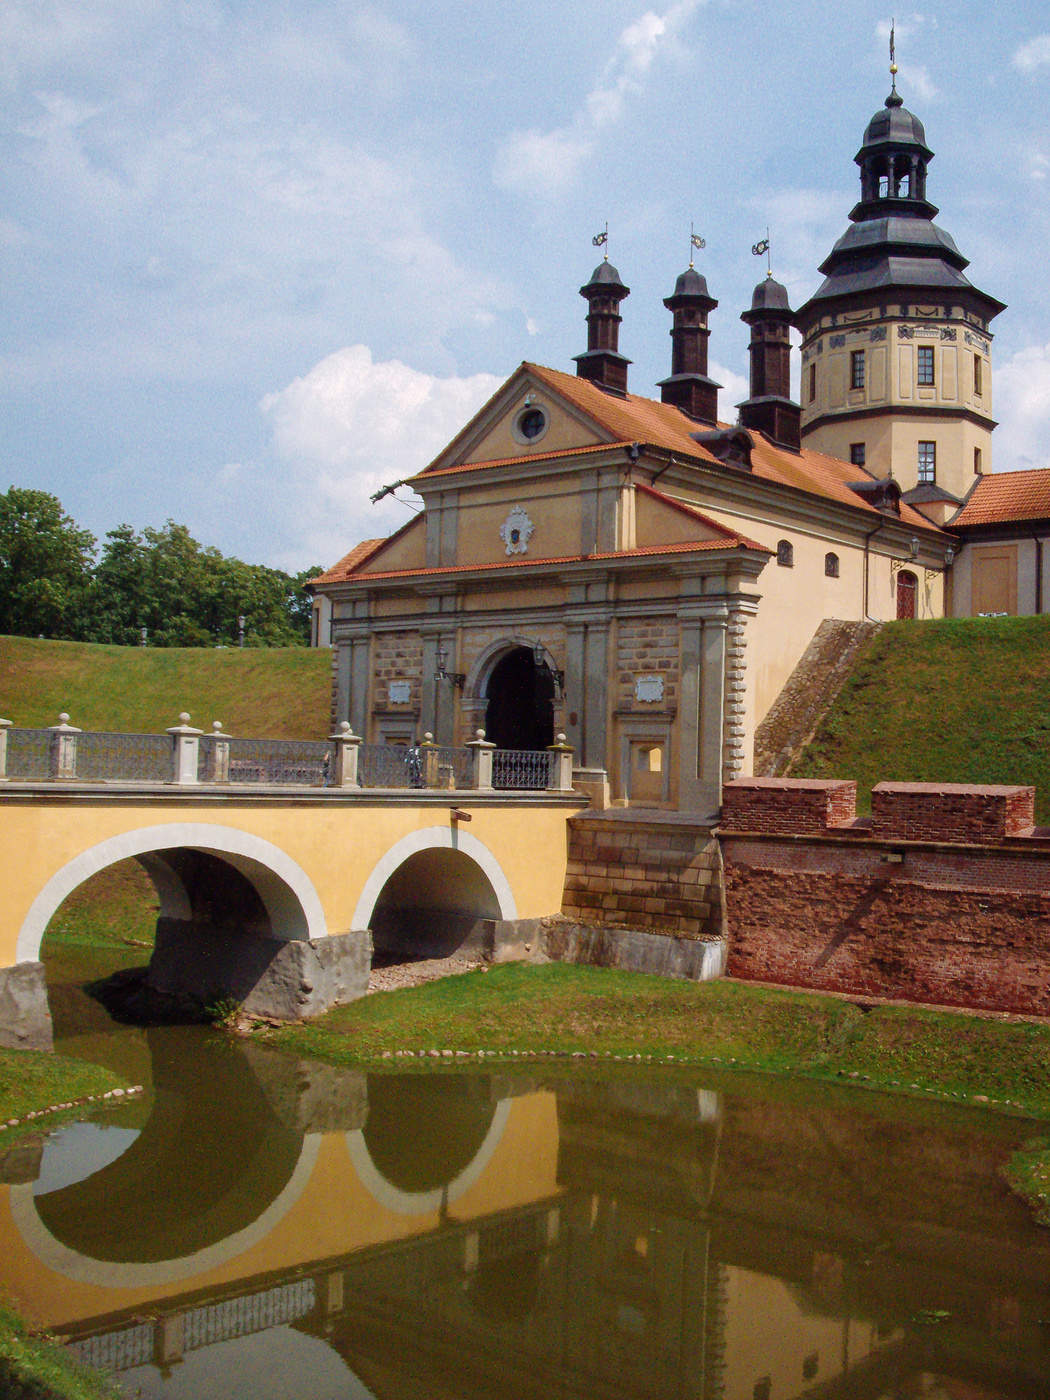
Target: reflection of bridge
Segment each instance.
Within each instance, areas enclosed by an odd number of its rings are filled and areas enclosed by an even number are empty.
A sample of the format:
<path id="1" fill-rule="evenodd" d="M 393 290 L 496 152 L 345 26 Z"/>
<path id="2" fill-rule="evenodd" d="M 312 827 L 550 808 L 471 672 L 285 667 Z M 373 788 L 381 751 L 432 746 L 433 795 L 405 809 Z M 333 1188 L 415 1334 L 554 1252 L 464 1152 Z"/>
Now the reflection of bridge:
<path id="1" fill-rule="evenodd" d="M 161 991 L 242 1001 L 249 1010 L 289 1017 L 314 1014 L 361 993 L 367 980 L 371 945 L 367 929 L 396 942 L 410 926 L 429 925 L 448 951 L 466 936 L 515 939 L 515 922 L 555 913 L 561 904 L 566 864 L 566 821 L 586 803 L 569 790 L 571 755 L 563 749 L 541 756 L 551 787 L 501 793 L 491 788 L 491 745 L 465 750 L 464 787 L 377 789 L 356 786 L 357 741 L 345 732 L 332 739 L 328 787 L 230 784 L 227 770 L 199 770 L 197 750 L 180 768 L 181 729 L 166 741 L 173 780 L 86 782 L 59 777 L 0 781 L 0 1044 L 46 1044 L 51 1039 L 39 947 L 48 923 L 65 898 L 88 877 L 122 859 L 135 858 L 155 885 L 161 912 L 150 982 Z M 420 745 L 423 779 L 456 781 L 456 765 Z M 52 740 L 51 758 L 58 763 L 65 751 Z M 279 771 L 298 773 L 285 755 Z"/>
<path id="2" fill-rule="evenodd" d="M 768 1377 L 772 1396 L 859 1400 L 917 1395 L 920 1372 L 951 1378 L 920 1393 L 1018 1400 L 1042 1392 L 1046 1366 L 1042 1319 L 1050 1268 L 1050 1248 L 994 1186 L 994 1166 L 1006 1146 L 1001 1124 L 917 1105 L 886 1106 L 842 1094 L 767 1086 L 727 1098 L 665 1081 L 565 1082 L 546 1088 L 518 1069 L 514 1080 L 444 1076 L 428 1115 L 424 1077 L 342 1075 L 255 1051 L 239 1066 L 222 1063 L 210 1099 L 194 1110 L 194 1123 L 254 1076 L 251 1114 L 228 1135 L 302 1144 L 296 1166 L 267 1151 L 271 1179 L 257 1202 L 255 1227 L 225 1204 L 240 1199 L 214 1133 L 201 1176 L 227 1181 L 226 1192 L 198 1202 L 190 1255 L 149 1242 L 146 1182 L 172 1179 L 170 1123 L 183 1070 L 164 1058 L 165 1031 L 150 1034 L 160 1058 L 154 1108 L 143 1126 L 137 1173 L 110 1174 L 109 1226 L 84 1220 L 104 1194 L 87 1178 L 34 1198 L 30 1183 L 11 1188 L 9 1211 L 0 1207 L 0 1250 L 5 1280 L 30 1314 L 73 1340 L 79 1353 L 122 1370 L 132 1388 L 148 1371 L 182 1367 L 186 1394 L 222 1361 L 222 1343 L 277 1328 L 268 1356 L 296 1338 L 312 1338 L 376 1396 L 616 1397 L 645 1400 L 750 1400 Z M 426 1143 L 417 1130 L 431 1117 L 455 1127 Z M 914 1325 L 925 1310 L 945 1318 L 935 1329 Z M 244 1176 L 259 1167 L 234 1148 Z M 191 1189 L 171 1216 L 191 1210 Z"/>

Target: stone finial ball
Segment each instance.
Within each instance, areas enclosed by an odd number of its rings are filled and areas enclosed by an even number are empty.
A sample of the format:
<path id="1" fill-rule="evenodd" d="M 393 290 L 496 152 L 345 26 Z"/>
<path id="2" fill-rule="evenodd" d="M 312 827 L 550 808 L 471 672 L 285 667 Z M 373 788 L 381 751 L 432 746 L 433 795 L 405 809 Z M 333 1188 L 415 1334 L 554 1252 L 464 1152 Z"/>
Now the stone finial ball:
<path id="1" fill-rule="evenodd" d="M 348 734 L 351 728 L 349 720 L 344 720 L 340 722 L 339 728 L 341 733 Z"/>
<path id="2" fill-rule="evenodd" d="M 190 714 L 187 712 L 181 712 L 179 716 L 180 725 L 188 725 L 190 718 Z"/>
<path id="3" fill-rule="evenodd" d="M 477 728 L 475 732 L 476 738 L 479 740 L 485 740 L 485 730 L 482 728 Z"/>
<path id="4" fill-rule="evenodd" d="M 559 732 L 556 737 L 557 744 L 562 745 L 566 744 L 566 733 Z"/>
<path id="5" fill-rule="evenodd" d="M 221 733 L 223 725 L 223 723 L 220 719 L 212 722 L 213 731 L 217 734 Z"/>
<path id="6" fill-rule="evenodd" d="M 59 715 L 59 720 L 60 724 L 64 725 L 69 723 L 70 715 L 66 712 L 61 712 Z"/>

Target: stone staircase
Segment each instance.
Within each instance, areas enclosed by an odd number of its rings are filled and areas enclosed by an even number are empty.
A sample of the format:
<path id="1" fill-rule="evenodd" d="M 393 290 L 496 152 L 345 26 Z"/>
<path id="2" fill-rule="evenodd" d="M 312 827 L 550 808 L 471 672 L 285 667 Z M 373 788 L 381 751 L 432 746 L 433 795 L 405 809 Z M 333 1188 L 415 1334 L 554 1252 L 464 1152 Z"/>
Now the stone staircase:
<path id="1" fill-rule="evenodd" d="M 840 690 L 858 654 L 875 636 L 881 628 L 881 623 L 825 620 L 820 626 L 774 704 L 756 730 L 754 776 L 773 777 L 785 775 L 798 755 L 814 734 Z"/>

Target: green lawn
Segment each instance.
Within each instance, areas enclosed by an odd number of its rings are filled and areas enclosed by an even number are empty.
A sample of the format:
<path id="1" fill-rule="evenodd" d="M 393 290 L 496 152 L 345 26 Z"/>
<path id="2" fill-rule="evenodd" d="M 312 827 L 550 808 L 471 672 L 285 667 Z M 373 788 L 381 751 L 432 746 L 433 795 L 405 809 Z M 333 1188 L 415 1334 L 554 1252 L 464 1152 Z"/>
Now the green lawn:
<path id="1" fill-rule="evenodd" d="M 122 1393 L 103 1376 L 79 1364 L 60 1344 L 30 1331 L 26 1324 L 11 1308 L 0 1303 L 0 1393 L 7 1400 L 117 1400 Z"/>
<path id="2" fill-rule="evenodd" d="M 134 648 L 0 636 L 0 716 L 21 727 L 56 725 L 60 711 L 69 713 L 73 725 L 88 729 L 156 734 L 177 723 L 180 712 L 187 711 L 196 726 L 208 732 L 214 720 L 222 720 L 227 733 L 245 737 L 319 739 L 328 734 L 330 713 L 331 651 L 299 647 L 261 649 L 183 648 Z"/>
<path id="3" fill-rule="evenodd" d="M 791 776 L 857 778 L 860 810 L 868 811 L 870 787 L 881 780 L 1035 784 L 1037 791 L 1037 820 L 1050 823 L 1050 616 L 1019 618 L 958 619 L 887 624 L 863 653 L 816 735 L 792 767 Z"/>

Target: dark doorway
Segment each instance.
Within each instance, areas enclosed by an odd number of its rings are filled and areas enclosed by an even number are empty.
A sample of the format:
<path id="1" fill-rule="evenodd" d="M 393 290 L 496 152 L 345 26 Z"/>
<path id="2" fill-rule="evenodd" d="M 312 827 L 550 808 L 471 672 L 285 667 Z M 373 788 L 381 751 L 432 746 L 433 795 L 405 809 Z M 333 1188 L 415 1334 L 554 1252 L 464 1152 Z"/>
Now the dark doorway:
<path id="1" fill-rule="evenodd" d="M 539 751 L 553 744 L 553 704 L 555 692 L 555 678 L 547 665 L 537 664 L 532 648 L 518 647 L 505 655 L 494 668 L 489 681 L 486 717 L 486 737 L 500 749 Z"/>
<path id="2" fill-rule="evenodd" d="M 918 582 L 916 574 L 903 569 L 897 576 L 896 600 L 897 604 L 897 620 L 904 620 L 914 619 L 916 615 L 917 589 Z"/>

